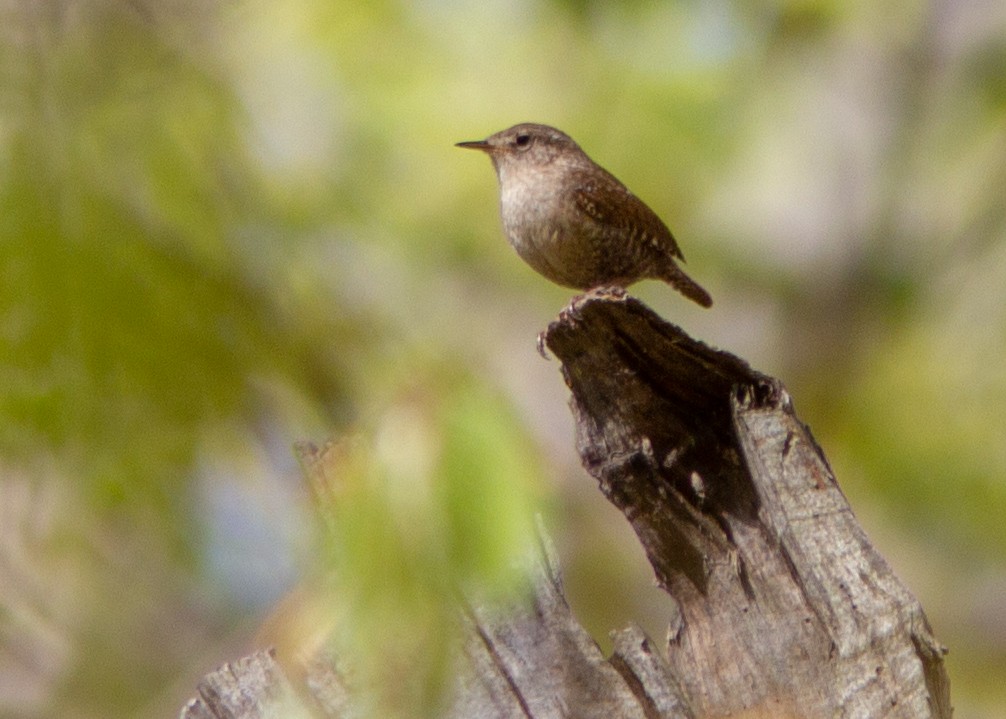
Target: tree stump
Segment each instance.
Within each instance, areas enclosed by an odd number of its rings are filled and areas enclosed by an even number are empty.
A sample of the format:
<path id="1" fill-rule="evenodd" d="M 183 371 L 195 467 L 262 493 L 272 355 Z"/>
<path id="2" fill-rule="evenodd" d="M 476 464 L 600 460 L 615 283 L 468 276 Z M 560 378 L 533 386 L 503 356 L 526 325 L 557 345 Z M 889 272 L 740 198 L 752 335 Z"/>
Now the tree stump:
<path id="1" fill-rule="evenodd" d="M 635 626 L 616 633 L 614 655 L 606 660 L 566 605 L 556 561 L 547 548 L 542 552 L 533 608 L 517 608 L 503 619 L 468 607 L 467 666 L 456 683 L 453 717 L 820 717 L 949 718 L 952 713 L 942 647 L 934 638 L 920 604 L 899 581 L 860 528 L 820 448 L 796 415 L 783 384 L 755 371 L 739 358 L 697 342 L 631 297 L 596 294 L 577 299 L 543 334 L 544 343 L 561 361 L 577 429 L 576 443 L 585 467 L 633 526 L 662 586 L 678 605 L 678 618 L 660 649 Z M 220 677 L 247 678 L 228 664 L 182 712 L 182 717 L 268 716 L 248 709 L 247 683 L 230 713 L 207 713 L 208 705 L 229 694 L 219 687 Z M 346 692 L 332 668 L 315 661 L 304 680 L 325 716 L 344 716 Z M 288 682 L 266 653 L 254 665 L 264 700 L 286 694 L 275 686 Z M 340 699 L 329 707 L 324 700 L 326 691 Z"/>

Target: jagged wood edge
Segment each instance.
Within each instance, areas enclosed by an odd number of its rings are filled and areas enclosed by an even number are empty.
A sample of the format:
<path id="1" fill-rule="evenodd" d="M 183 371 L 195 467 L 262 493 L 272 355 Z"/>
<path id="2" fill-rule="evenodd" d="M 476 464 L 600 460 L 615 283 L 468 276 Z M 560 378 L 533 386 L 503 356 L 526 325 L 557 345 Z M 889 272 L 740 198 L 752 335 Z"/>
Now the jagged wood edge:
<path id="1" fill-rule="evenodd" d="M 539 526 L 539 553 L 531 562 L 528 575 L 529 601 L 506 607 L 480 605 L 461 598 L 458 609 L 468 632 L 459 653 L 467 660 L 461 663 L 453 692 L 452 705 L 447 716 L 469 719 L 499 719 L 512 717 L 606 719 L 616 716 L 631 719 L 692 719 L 660 653 L 637 626 L 628 627 L 615 634 L 615 651 L 609 660 L 573 616 L 564 596 L 560 568 L 548 536 Z M 273 650 L 263 650 L 209 673 L 199 685 L 198 694 L 182 708 L 181 719 L 212 719 L 287 716 L 300 710 L 311 716 L 335 717 L 356 716 L 348 683 L 333 657 L 322 654 L 295 668 L 296 680 L 282 669 Z M 324 449 L 303 443 L 296 448 L 314 491 L 325 493 L 338 478 L 325 476 Z"/>
<path id="2" fill-rule="evenodd" d="M 933 636 L 920 604 L 897 579 L 861 529 L 811 433 L 795 416 L 788 393 L 779 381 L 755 371 L 739 358 L 697 342 L 633 298 L 590 296 L 574 302 L 544 334 L 545 344 L 562 361 L 577 427 L 577 445 L 585 467 L 634 527 L 660 583 L 677 602 L 681 615 L 667 645 L 669 663 L 690 711 L 699 716 L 754 711 L 776 716 L 950 717 L 951 709 L 942 648 Z"/>

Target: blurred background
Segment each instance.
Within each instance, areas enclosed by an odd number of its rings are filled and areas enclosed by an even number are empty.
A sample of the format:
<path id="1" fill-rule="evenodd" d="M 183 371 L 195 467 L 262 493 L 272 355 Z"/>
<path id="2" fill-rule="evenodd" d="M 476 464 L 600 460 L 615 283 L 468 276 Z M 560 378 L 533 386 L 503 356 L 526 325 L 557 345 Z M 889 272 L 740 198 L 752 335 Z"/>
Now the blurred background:
<path id="1" fill-rule="evenodd" d="M 435 609 L 447 586 L 502 587 L 527 534 L 527 518 L 539 512 L 558 545 L 573 610 L 605 649 L 608 631 L 634 619 L 660 642 L 671 611 L 626 523 L 579 466 L 559 366 L 536 355 L 535 336 L 571 298 L 523 265 L 502 238 L 493 173 L 487 158 L 451 147 L 526 120 L 563 128 L 668 221 L 689 261 L 686 270 L 715 296 L 706 312 L 658 283 L 642 283 L 632 292 L 699 339 L 736 353 L 786 383 L 872 539 L 924 606 L 947 656 L 958 717 L 1006 715 L 1006 147 L 1006 4 L 992 0 L 896 0 L 886 3 L 792 0 L 334 2 L 318 0 L 0 0 L 0 717 L 174 717 L 202 674 L 261 645 L 287 642 L 304 616 L 321 557 L 339 563 L 344 607 L 373 606 L 375 597 L 403 596 L 362 623 L 375 632 L 409 606 L 417 652 L 451 619 Z M 350 437 L 333 463 L 353 488 L 324 519 L 292 450 L 294 441 Z M 383 576 L 388 551 L 400 558 Z"/>

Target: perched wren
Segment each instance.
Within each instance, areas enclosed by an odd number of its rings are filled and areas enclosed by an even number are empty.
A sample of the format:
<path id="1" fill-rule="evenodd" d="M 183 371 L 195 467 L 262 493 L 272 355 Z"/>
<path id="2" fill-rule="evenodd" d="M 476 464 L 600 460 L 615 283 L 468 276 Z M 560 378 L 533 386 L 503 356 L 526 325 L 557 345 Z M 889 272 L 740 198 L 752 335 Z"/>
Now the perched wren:
<path id="1" fill-rule="evenodd" d="M 623 288 L 645 278 L 661 279 L 704 308 L 712 305 L 711 296 L 680 269 L 675 260 L 685 260 L 673 236 L 656 214 L 611 174 L 591 160 L 569 136 L 551 126 L 530 123 L 517 125 L 479 141 L 460 142 L 456 146 L 488 153 L 499 180 L 501 217 L 507 238 L 519 255 L 536 271 L 560 285 L 582 290 L 611 286 Z"/>

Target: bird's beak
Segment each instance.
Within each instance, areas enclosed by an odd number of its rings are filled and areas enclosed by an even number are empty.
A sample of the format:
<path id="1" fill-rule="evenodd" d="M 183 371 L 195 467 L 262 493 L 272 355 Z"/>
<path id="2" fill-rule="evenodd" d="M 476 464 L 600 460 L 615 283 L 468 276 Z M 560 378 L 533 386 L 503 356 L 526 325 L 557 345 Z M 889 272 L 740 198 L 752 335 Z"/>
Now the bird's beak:
<path id="1" fill-rule="evenodd" d="M 491 152 L 491 147 L 487 140 L 480 140 L 478 141 L 468 141 L 456 143 L 455 147 L 478 150 L 486 152 Z"/>

